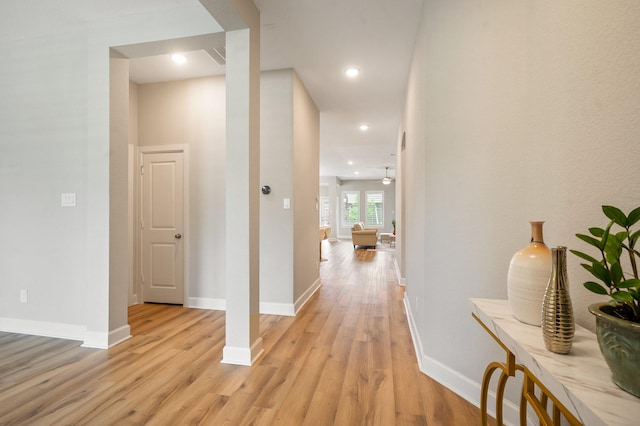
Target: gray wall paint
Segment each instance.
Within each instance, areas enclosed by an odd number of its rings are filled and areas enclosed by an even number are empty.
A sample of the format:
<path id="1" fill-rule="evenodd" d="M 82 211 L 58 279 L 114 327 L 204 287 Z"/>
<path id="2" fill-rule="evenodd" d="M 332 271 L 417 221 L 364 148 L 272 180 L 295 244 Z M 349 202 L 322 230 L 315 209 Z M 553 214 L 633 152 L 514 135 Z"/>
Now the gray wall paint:
<path id="1" fill-rule="evenodd" d="M 225 216 L 225 115 L 225 77 L 211 77 L 164 83 L 138 85 L 138 108 L 139 146 L 185 144 L 189 146 L 189 171 L 188 182 L 190 195 L 189 218 L 189 272 L 189 297 L 215 299 L 225 299 Z"/>
<path id="2" fill-rule="evenodd" d="M 4 2 L 0 16 L 0 55 L 13 58 L 0 69 L 3 95 L 0 99 L 0 192 L 9 202 L 2 204 L 0 231 L 10 244 L 0 244 L 0 324 L 9 322 L 27 328 L 34 323 L 55 324 L 63 329 L 78 330 L 103 345 L 109 331 L 109 105 L 109 47 L 151 40 L 161 40 L 219 31 L 219 27 L 198 3 L 168 0 L 162 2 L 143 0 L 124 4 L 92 3 L 90 7 L 83 0 L 71 0 L 63 4 L 41 1 L 36 3 Z M 77 207 L 60 208 L 60 193 L 77 193 Z M 19 289 L 29 290 L 29 304 L 19 303 Z"/>
<path id="3" fill-rule="evenodd" d="M 260 290 L 261 300 L 272 303 L 292 303 L 294 282 L 294 244 L 293 209 L 287 210 L 283 209 L 283 199 L 288 198 L 293 202 L 294 192 L 293 185 L 293 72 L 289 70 L 263 72 L 261 83 L 261 185 L 269 185 L 273 191 L 268 195 L 261 195 L 260 236 L 261 259 L 260 266 Z"/>
<path id="4" fill-rule="evenodd" d="M 294 173 L 292 177 L 294 184 L 294 198 L 293 202 L 295 243 L 294 252 L 294 302 L 298 300 L 308 288 L 312 286 L 319 278 L 319 241 L 318 237 L 319 219 L 318 200 L 319 188 L 319 146 L 320 118 L 318 109 L 294 71 L 293 76 L 293 101 L 294 121 L 293 140 L 294 154 L 293 161 Z"/>
<path id="5" fill-rule="evenodd" d="M 261 79 L 261 185 L 271 185 L 271 195 L 261 195 L 260 235 L 260 302 L 292 305 L 317 279 L 317 214 L 315 210 L 318 182 L 318 111 L 292 70 L 264 72 Z M 190 222 L 189 297 L 224 299 L 225 214 L 224 205 L 225 193 L 224 174 L 225 168 L 224 121 L 225 90 L 224 77 L 210 77 L 175 82 L 138 85 L 139 146 L 182 144 L 188 144 L 190 156 Z M 283 208 L 283 198 L 290 198 L 292 208 L 287 210 Z M 299 185 L 294 189 L 294 180 Z"/>
<path id="6" fill-rule="evenodd" d="M 627 211 L 638 205 L 639 182 L 636 171 L 640 158 L 640 62 L 638 58 L 640 8 L 632 2 L 583 1 L 577 10 L 572 2 L 516 2 L 504 3 L 460 0 L 447 2 L 426 0 L 410 73 L 403 127 L 407 134 L 406 165 L 406 261 L 407 296 L 422 346 L 421 361 L 426 372 L 476 402 L 482 374 L 489 361 L 503 359 L 504 354 L 470 316 L 468 297 L 506 298 L 506 275 L 511 256 L 529 241 L 529 219 L 545 219 L 545 240 L 549 246 L 582 247 L 573 234 L 607 223 L 599 208 L 603 204 L 615 204 Z M 580 284 L 589 278 L 575 257 L 567 258 L 574 311 L 579 323 L 590 328 L 594 324 L 586 305 L 600 298 L 588 293 Z"/>

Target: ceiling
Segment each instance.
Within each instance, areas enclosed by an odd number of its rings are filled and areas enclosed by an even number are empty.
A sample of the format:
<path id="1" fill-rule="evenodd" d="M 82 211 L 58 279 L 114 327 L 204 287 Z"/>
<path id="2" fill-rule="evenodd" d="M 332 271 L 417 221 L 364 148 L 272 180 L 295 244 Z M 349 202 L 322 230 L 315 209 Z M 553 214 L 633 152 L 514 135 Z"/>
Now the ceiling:
<path id="1" fill-rule="evenodd" d="M 403 109 L 409 68 L 421 12 L 423 0 L 253 0 L 261 13 L 261 70 L 294 68 L 321 112 L 320 156 L 320 176 L 337 176 L 343 180 L 358 179 L 383 179 L 389 166 L 389 176 L 395 177 L 395 152 L 401 113 Z M 203 50 L 192 48 L 188 42 L 183 48 L 188 61 L 184 66 L 176 66 L 164 55 L 143 56 L 153 53 L 154 49 L 144 49 L 136 53 L 124 52 L 130 59 L 130 78 L 138 84 L 224 74 L 224 65 L 219 65 Z M 352 79 L 345 77 L 344 70 L 353 65 L 362 71 L 358 77 Z M 359 129 L 361 123 L 370 126 L 366 132 Z"/>

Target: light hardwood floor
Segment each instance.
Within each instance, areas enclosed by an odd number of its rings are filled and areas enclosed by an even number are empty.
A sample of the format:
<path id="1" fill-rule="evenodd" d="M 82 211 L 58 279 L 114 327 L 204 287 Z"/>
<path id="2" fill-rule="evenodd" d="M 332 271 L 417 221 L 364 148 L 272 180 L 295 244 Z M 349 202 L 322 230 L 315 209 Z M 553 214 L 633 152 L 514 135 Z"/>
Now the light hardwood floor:
<path id="1" fill-rule="evenodd" d="M 0 425 L 112 425 L 135 424 L 180 425 L 446 425 L 459 426 L 479 424 L 479 410 L 419 372 L 402 302 L 403 292 L 395 277 L 392 252 L 355 250 L 349 242 L 325 243 L 322 254 L 329 260 L 320 265 L 322 287 L 295 318 L 265 315 L 261 317 L 261 334 L 264 341 L 265 353 L 252 368 L 220 364 L 224 338 L 224 312 L 149 304 L 132 306 L 128 311 L 133 338 L 107 351 L 82 348 L 78 342 L 0 332 Z"/>

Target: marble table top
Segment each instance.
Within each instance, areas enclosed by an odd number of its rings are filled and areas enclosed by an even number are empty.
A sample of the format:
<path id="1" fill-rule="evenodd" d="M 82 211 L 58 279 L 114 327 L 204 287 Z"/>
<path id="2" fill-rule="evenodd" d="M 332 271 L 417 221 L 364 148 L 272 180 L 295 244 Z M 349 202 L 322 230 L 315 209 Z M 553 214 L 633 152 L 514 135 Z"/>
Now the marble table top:
<path id="1" fill-rule="evenodd" d="M 527 367 L 571 413 L 586 426 L 598 425 L 617 426 L 640 425 L 640 399 L 620 389 L 612 382 L 610 371 L 599 349 L 595 334 L 576 324 L 575 336 L 571 350 L 568 355 L 555 354 L 547 350 L 544 345 L 541 328 L 522 323 L 515 318 L 507 300 L 481 299 L 470 299 L 472 311 L 502 342 L 516 357 L 516 362 Z"/>

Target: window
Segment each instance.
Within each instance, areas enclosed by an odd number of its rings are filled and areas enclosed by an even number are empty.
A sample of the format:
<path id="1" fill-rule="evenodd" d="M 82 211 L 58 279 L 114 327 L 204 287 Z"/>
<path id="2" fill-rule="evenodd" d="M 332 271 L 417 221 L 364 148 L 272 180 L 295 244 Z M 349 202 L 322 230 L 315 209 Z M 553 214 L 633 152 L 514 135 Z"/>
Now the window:
<path id="1" fill-rule="evenodd" d="M 330 222 L 330 213 L 329 198 L 324 196 L 319 197 L 320 203 L 320 226 L 323 227 L 329 226 Z"/>
<path id="2" fill-rule="evenodd" d="M 342 191 L 342 227 L 352 227 L 356 223 L 360 221 L 360 204 L 359 200 L 360 192 L 358 191 Z"/>
<path id="3" fill-rule="evenodd" d="M 384 191 L 366 191 L 366 225 L 377 226 L 384 226 Z"/>

